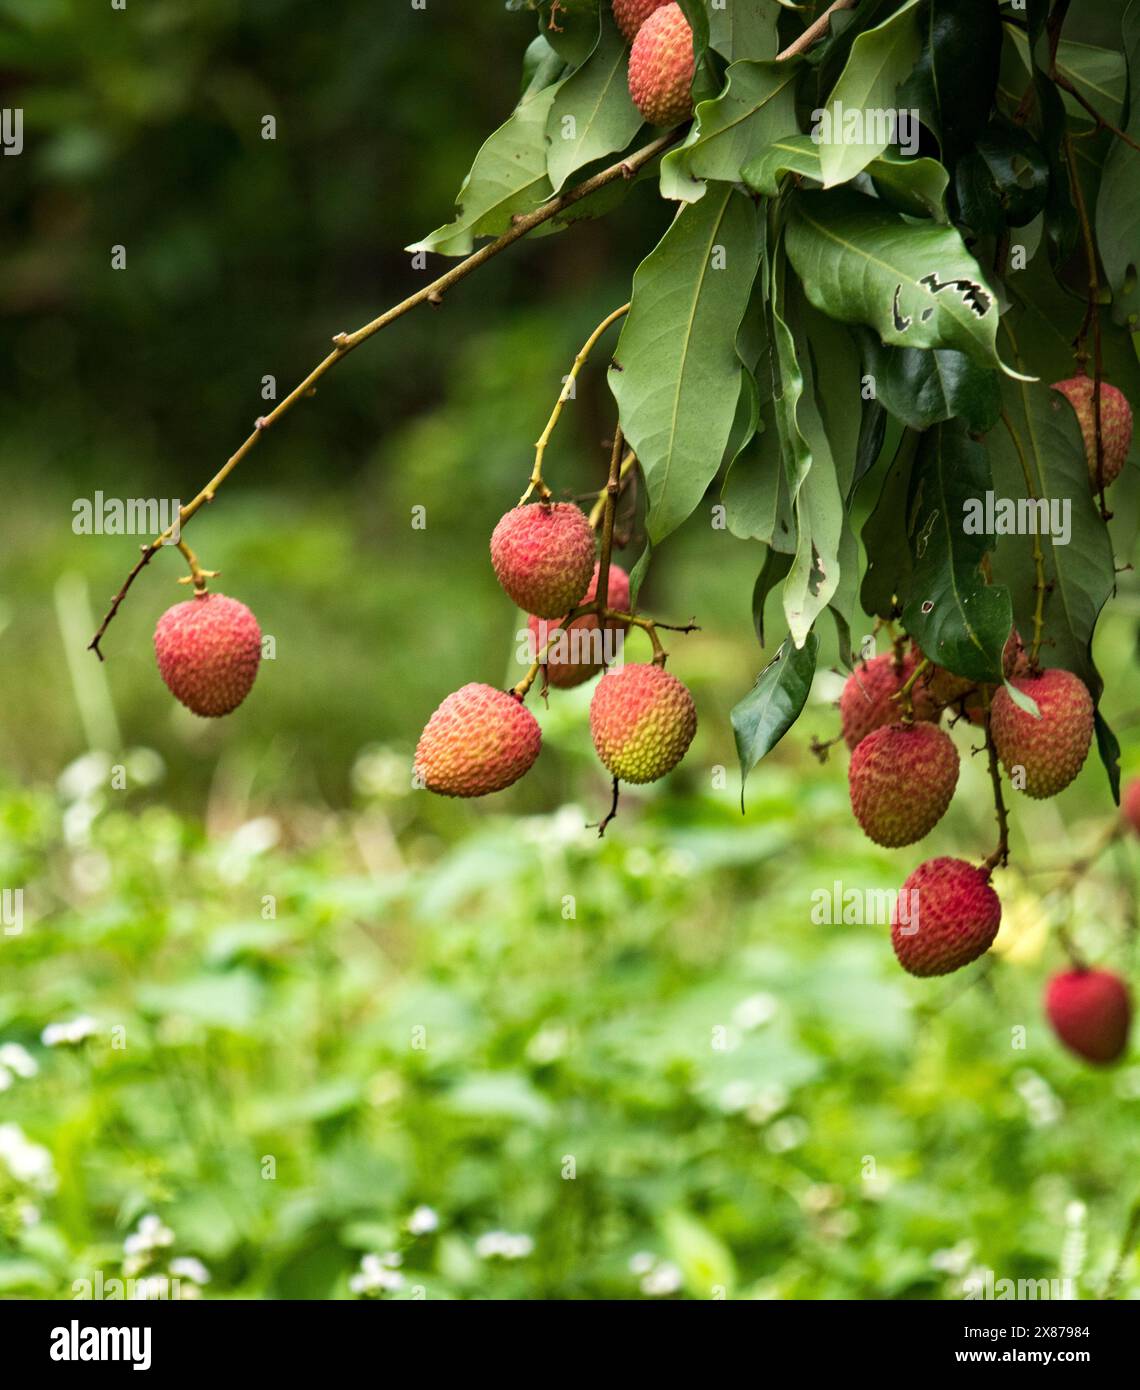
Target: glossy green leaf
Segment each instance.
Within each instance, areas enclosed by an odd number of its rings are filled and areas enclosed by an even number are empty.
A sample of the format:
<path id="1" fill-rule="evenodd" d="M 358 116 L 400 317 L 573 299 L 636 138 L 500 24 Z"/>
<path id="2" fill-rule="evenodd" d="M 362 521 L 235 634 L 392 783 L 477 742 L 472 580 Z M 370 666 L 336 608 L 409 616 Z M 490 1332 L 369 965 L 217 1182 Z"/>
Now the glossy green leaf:
<path id="1" fill-rule="evenodd" d="M 1115 138 L 1105 163 L 1096 206 L 1096 238 L 1108 281 L 1113 293 L 1113 318 L 1134 331 L 1140 321 L 1140 151 Z M 1129 91 L 1129 110 L 1127 133 L 1140 144 L 1140 0 L 1130 0 L 1123 17 L 1123 40 L 1128 61 Z"/>
<path id="2" fill-rule="evenodd" d="M 982 433 L 991 428 L 999 417 L 1001 405 L 999 374 L 952 349 L 924 350 L 883 346 L 871 330 L 857 329 L 864 354 L 865 371 L 871 378 L 876 398 L 894 416 L 912 429 L 921 430 L 959 415 L 973 432 Z"/>
<path id="3" fill-rule="evenodd" d="M 751 771 L 795 723 L 808 699 L 816 668 L 819 640 L 815 633 L 810 633 L 802 646 L 798 649 L 789 638 L 783 642 L 770 663 L 760 674 L 752 690 L 732 709 L 731 718 L 742 776 L 741 806 L 744 806 L 744 786 Z"/>

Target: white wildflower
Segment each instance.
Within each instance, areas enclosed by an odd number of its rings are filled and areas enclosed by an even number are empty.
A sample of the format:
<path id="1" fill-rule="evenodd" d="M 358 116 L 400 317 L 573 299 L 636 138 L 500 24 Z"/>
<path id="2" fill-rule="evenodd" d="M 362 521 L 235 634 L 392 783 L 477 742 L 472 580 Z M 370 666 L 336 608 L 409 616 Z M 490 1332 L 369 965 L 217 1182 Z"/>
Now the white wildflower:
<path id="1" fill-rule="evenodd" d="M 439 1217 L 435 1210 L 428 1206 L 421 1204 L 413 1210 L 407 1221 L 407 1229 L 414 1236 L 429 1234 L 437 1230 L 439 1226 Z"/>

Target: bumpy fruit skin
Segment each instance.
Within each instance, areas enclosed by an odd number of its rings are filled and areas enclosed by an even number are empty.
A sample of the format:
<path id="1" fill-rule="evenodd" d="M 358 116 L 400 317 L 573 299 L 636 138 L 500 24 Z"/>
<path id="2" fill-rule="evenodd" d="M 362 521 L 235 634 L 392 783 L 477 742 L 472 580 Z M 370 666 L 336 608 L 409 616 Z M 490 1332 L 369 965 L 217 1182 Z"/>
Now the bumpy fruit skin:
<path id="1" fill-rule="evenodd" d="M 591 733 L 599 758 L 613 776 L 630 783 L 649 783 L 666 775 L 684 756 L 696 731 L 697 715 L 689 689 L 662 668 L 646 664 L 632 664 L 602 677 L 592 699 L 590 711 Z"/>
<path id="2" fill-rule="evenodd" d="M 612 0 L 612 9 L 616 24 L 628 42 L 633 42 L 641 26 L 651 13 L 669 3 L 669 0 Z"/>
<path id="3" fill-rule="evenodd" d="M 1034 799 L 1045 799 L 1058 794 L 1076 777 L 1087 756 L 1093 732 L 1093 702 L 1088 690 L 1078 677 L 1063 669 L 1049 669 L 1037 677 L 1024 677 L 1015 682 L 1016 688 L 1035 700 L 1042 717 L 1038 719 L 1018 707 L 1004 686 L 995 693 L 991 707 L 991 728 L 996 749 L 1008 774 L 1018 767 L 1024 768 L 1025 792 Z"/>
<path id="4" fill-rule="evenodd" d="M 1121 801 L 1121 812 L 1126 822 L 1139 837 L 1140 835 L 1140 777 L 1132 780 L 1126 785 Z"/>
<path id="5" fill-rule="evenodd" d="M 927 977 L 947 974 L 969 964 L 987 951 L 997 935 L 1001 917 L 1001 903 L 985 872 L 964 861 L 945 857 L 925 861 L 904 882 L 892 916 L 892 943 L 899 962 L 912 976 Z"/>
<path id="6" fill-rule="evenodd" d="M 203 593 L 170 608 L 159 618 L 153 638 L 160 675 L 174 696 L 195 714 L 204 717 L 221 717 L 233 711 L 244 701 L 255 681 L 261 656 L 261 634 L 258 622 L 246 604 L 218 593 Z"/>
<path id="7" fill-rule="evenodd" d="M 951 738 L 934 724 L 920 722 L 912 724 L 887 724 L 869 733 L 853 751 L 849 769 L 849 788 L 854 815 L 869 838 L 886 847 L 901 847 L 923 838 L 943 816 L 954 793 L 959 773 L 959 755 Z"/>
<path id="8" fill-rule="evenodd" d="M 555 635 L 559 620 L 541 619 L 531 614 L 528 624 L 536 655 L 544 650 L 548 641 L 554 637 L 545 665 L 549 684 L 560 689 L 568 689 L 584 682 L 602 670 L 602 663 L 591 660 L 573 661 L 575 655 L 594 656 L 600 644 L 596 634 L 599 626 L 596 616 L 591 615 L 575 620 L 563 634 Z M 624 569 L 611 563 L 608 584 L 608 607 L 621 612 L 628 612 L 630 599 L 629 576 Z M 581 602 L 589 602 L 596 596 L 599 567 L 596 563 L 590 584 Z M 626 633 L 628 623 L 609 620 L 606 624 L 606 631 Z"/>
<path id="9" fill-rule="evenodd" d="M 433 713 L 422 733 L 415 753 L 414 768 L 429 790 L 451 797 L 477 797 L 507 788 L 531 768 L 541 749 L 541 733 L 538 723 L 526 707 L 511 694 L 480 683 L 469 683 L 447 697 Z"/>
<path id="10" fill-rule="evenodd" d="M 502 517 L 491 536 L 490 549 L 493 567 L 503 589 L 519 607 L 541 618 L 558 618 L 578 603 L 587 589 L 595 561 L 595 535 L 584 512 L 572 503 L 540 503 L 516 507 Z"/>
<path id="11" fill-rule="evenodd" d="M 901 702 L 892 699 L 913 672 L 918 660 L 917 653 L 908 651 L 897 669 L 893 653 L 884 653 L 858 665 L 847 679 L 839 701 L 843 735 L 850 749 L 854 749 L 865 736 L 878 727 L 901 721 L 904 713 Z M 937 720 L 938 716 L 930 691 L 920 678 L 912 689 L 911 696 L 915 718 Z"/>
<path id="12" fill-rule="evenodd" d="M 1103 473 L 1105 485 L 1112 484 L 1122 471 L 1130 449 L 1133 429 L 1133 414 L 1128 400 L 1118 388 L 1102 381 L 1100 394 L 1101 410 L 1101 436 L 1103 448 Z M 1071 404 L 1077 416 L 1084 440 L 1090 481 L 1095 489 L 1097 482 L 1096 441 L 1093 379 L 1084 374 L 1053 384 L 1053 389 L 1063 394 Z"/>
<path id="13" fill-rule="evenodd" d="M 1131 1001 L 1126 984 L 1113 973 L 1101 970 L 1076 969 L 1053 976 L 1048 984 L 1045 997 L 1045 1009 L 1051 1025 L 1062 1042 L 1071 1050 L 1092 1063 L 1102 1065 L 1117 1061 L 1127 1048 L 1131 1019 Z"/>
<path id="14" fill-rule="evenodd" d="M 631 97 L 643 117 L 648 123 L 659 126 L 674 126 L 692 113 L 691 87 L 694 73 L 693 38 L 691 28 L 678 4 L 671 3 L 656 9 L 644 20 L 633 41 L 629 59 L 628 80 Z"/>

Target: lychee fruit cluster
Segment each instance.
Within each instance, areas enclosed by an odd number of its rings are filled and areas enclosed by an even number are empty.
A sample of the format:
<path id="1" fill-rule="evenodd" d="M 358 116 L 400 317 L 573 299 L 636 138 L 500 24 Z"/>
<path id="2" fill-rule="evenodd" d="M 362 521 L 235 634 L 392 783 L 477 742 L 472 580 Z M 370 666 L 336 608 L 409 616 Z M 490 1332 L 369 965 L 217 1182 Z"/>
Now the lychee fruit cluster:
<path id="1" fill-rule="evenodd" d="M 1106 487 L 1120 475 L 1130 450 L 1133 430 L 1133 414 L 1128 400 L 1118 388 L 1102 381 L 1100 385 L 1100 417 L 1103 454 L 1103 479 Z M 1052 388 L 1065 396 L 1075 411 L 1083 436 L 1090 481 L 1095 489 L 1097 484 L 1096 424 L 1094 399 L 1095 383 L 1086 373 L 1054 384 Z"/>
<path id="2" fill-rule="evenodd" d="M 539 726 L 522 701 L 540 667 L 551 686 L 562 689 L 576 686 L 598 674 L 613 657 L 602 642 L 608 631 L 624 634 L 630 622 L 624 617 L 587 613 L 562 626 L 572 610 L 596 599 L 600 566 L 595 557 L 594 531 L 584 513 L 573 504 L 543 502 L 515 507 L 500 520 L 491 539 L 491 562 L 503 589 L 519 606 L 528 609 L 528 629 L 536 663 L 527 679 L 510 692 L 472 683 L 448 696 L 431 717 L 420 738 L 415 757 L 415 771 L 424 787 L 444 795 L 474 798 L 509 786 L 531 768 L 542 746 Z M 689 690 L 659 665 L 629 665 L 603 676 L 591 702 L 590 725 L 597 754 L 614 778 L 635 783 L 651 782 L 667 774 L 685 754 L 696 729 L 696 712 Z M 605 609 L 612 615 L 627 615 L 632 595 L 627 571 L 610 562 Z"/>
<path id="3" fill-rule="evenodd" d="M 1128 988 L 1120 978 L 1111 972 L 1097 969 L 1075 968 L 1054 976 L 1048 983 L 1045 996 L 1046 1014 L 1056 1034 L 1068 1048 L 1086 1060 L 1098 1065 L 1108 1064 L 1120 1059 L 1126 1049 L 1130 1031 L 1132 1008 Z"/>
<path id="4" fill-rule="evenodd" d="M 515 695 L 483 684 L 469 683 L 447 697 L 431 716 L 419 740 L 414 759 L 415 774 L 430 791 L 453 797 L 477 797 L 501 790 L 518 780 L 534 764 L 541 747 L 541 731 L 535 718 Z"/>
<path id="5" fill-rule="evenodd" d="M 240 706 L 254 684 L 261 657 L 261 633 L 256 618 L 245 604 L 219 593 L 203 592 L 168 609 L 158 621 L 153 638 L 160 675 L 174 696 L 195 714 L 204 717 L 221 717 Z"/>
<path id="6" fill-rule="evenodd" d="M 694 703 L 687 687 L 659 666 L 646 664 L 627 664 L 622 670 L 603 676 L 596 689 L 590 706 L 590 726 L 595 748 L 602 763 L 619 780 L 639 784 L 652 782 L 666 775 L 683 757 L 695 735 L 697 719 Z"/>
<path id="7" fill-rule="evenodd" d="M 670 3 L 653 9 L 637 31 L 630 51 L 628 77 L 630 95 L 643 118 L 650 124 L 665 127 L 676 125 L 691 115 L 693 107 L 691 90 L 695 67 L 692 30 L 679 5 Z"/>

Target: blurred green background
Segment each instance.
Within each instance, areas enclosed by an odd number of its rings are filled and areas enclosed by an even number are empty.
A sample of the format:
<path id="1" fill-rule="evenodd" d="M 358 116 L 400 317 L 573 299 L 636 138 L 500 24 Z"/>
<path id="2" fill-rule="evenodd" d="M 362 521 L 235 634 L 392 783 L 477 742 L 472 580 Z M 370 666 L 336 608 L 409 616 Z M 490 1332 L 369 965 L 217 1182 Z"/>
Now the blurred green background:
<path id="1" fill-rule="evenodd" d="M 979 857 L 993 842 L 986 773 L 962 729 L 963 781 L 949 815 L 923 845 L 892 854 L 869 844 L 850 820 L 844 751 L 819 764 L 808 742 L 835 734 L 838 677 L 823 675 L 802 723 L 751 779 L 743 817 L 728 714 L 766 660 L 751 634 L 751 587 L 761 556 L 698 514 L 657 556 L 642 596 L 650 611 L 703 629 L 673 642 L 672 669 L 694 689 L 702 722 L 689 758 L 665 785 L 629 795 L 603 843 L 585 828 L 609 803 L 585 725 L 590 687 L 551 700 L 541 761 L 520 786 L 487 803 L 450 804 L 410 790 L 410 758 L 421 725 L 442 696 L 467 680 L 506 681 L 517 627 L 486 560 L 489 529 L 522 489 L 536 439 L 581 340 L 627 294 L 631 273 L 669 219 L 650 186 L 636 187 L 616 214 L 504 255 L 430 311 L 416 311 L 357 352 L 256 449 L 186 535 L 223 590 L 249 603 L 277 644 L 245 706 L 225 722 L 199 722 L 171 700 L 155 670 L 150 636 L 159 613 L 183 596 L 181 557 L 162 553 L 140 579 L 105 641 L 105 666 L 82 648 L 135 555 L 135 538 L 74 535 L 71 506 L 80 497 L 191 497 L 264 412 L 263 376 L 290 390 L 328 344 L 424 283 L 402 247 L 444 221 L 479 141 L 509 112 L 534 18 L 487 3 L 305 5 L 301 0 L 131 4 L 123 13 L 73 0 L 0 0 L 1 104 L 24 109 L 25 153 L 0 160 L 0 433 L 4 713 L 0 742 L 0 887 L 23 891 L 23 929 L 0 936 L 0 1294 L 71 1297 L 73 1280 L 171 1274 L 210 1297 L 959 1297 L 967 1278 L 1071 1278 L 1080 1297 L 1103 1290 L 1140 1188 L 1140 1061 L 1096 1074 L 1061 1053 L 1040 1016 L 1041 982 L 1063 960 L 1051 929 L 1068 925 L 1091 959 L 1135 975 L 1137 844 L 1118 842 L 1078 879 L 1056 872 L 1098 842 L 1116 814 L 1096 758 L 1056 802 L 1015 806 L 1014 868 L 999 876 L 1006 921 L 994 964 L 924 984 L 899 972 L 884 927 L 813 923 L 813 893 L 891 887 L 932 853 Z M 600 485 L 613 413 L 596 363 L 554 437 L 547 476 L 568 496 Z M 1096 647 L 1128 770 L 1140 771 L 1135 664 L 1140 588 L 1129 570 Z M 1140 1293 L 1134 1258 L 1121 1266 L 1117 1293 Z"/>

